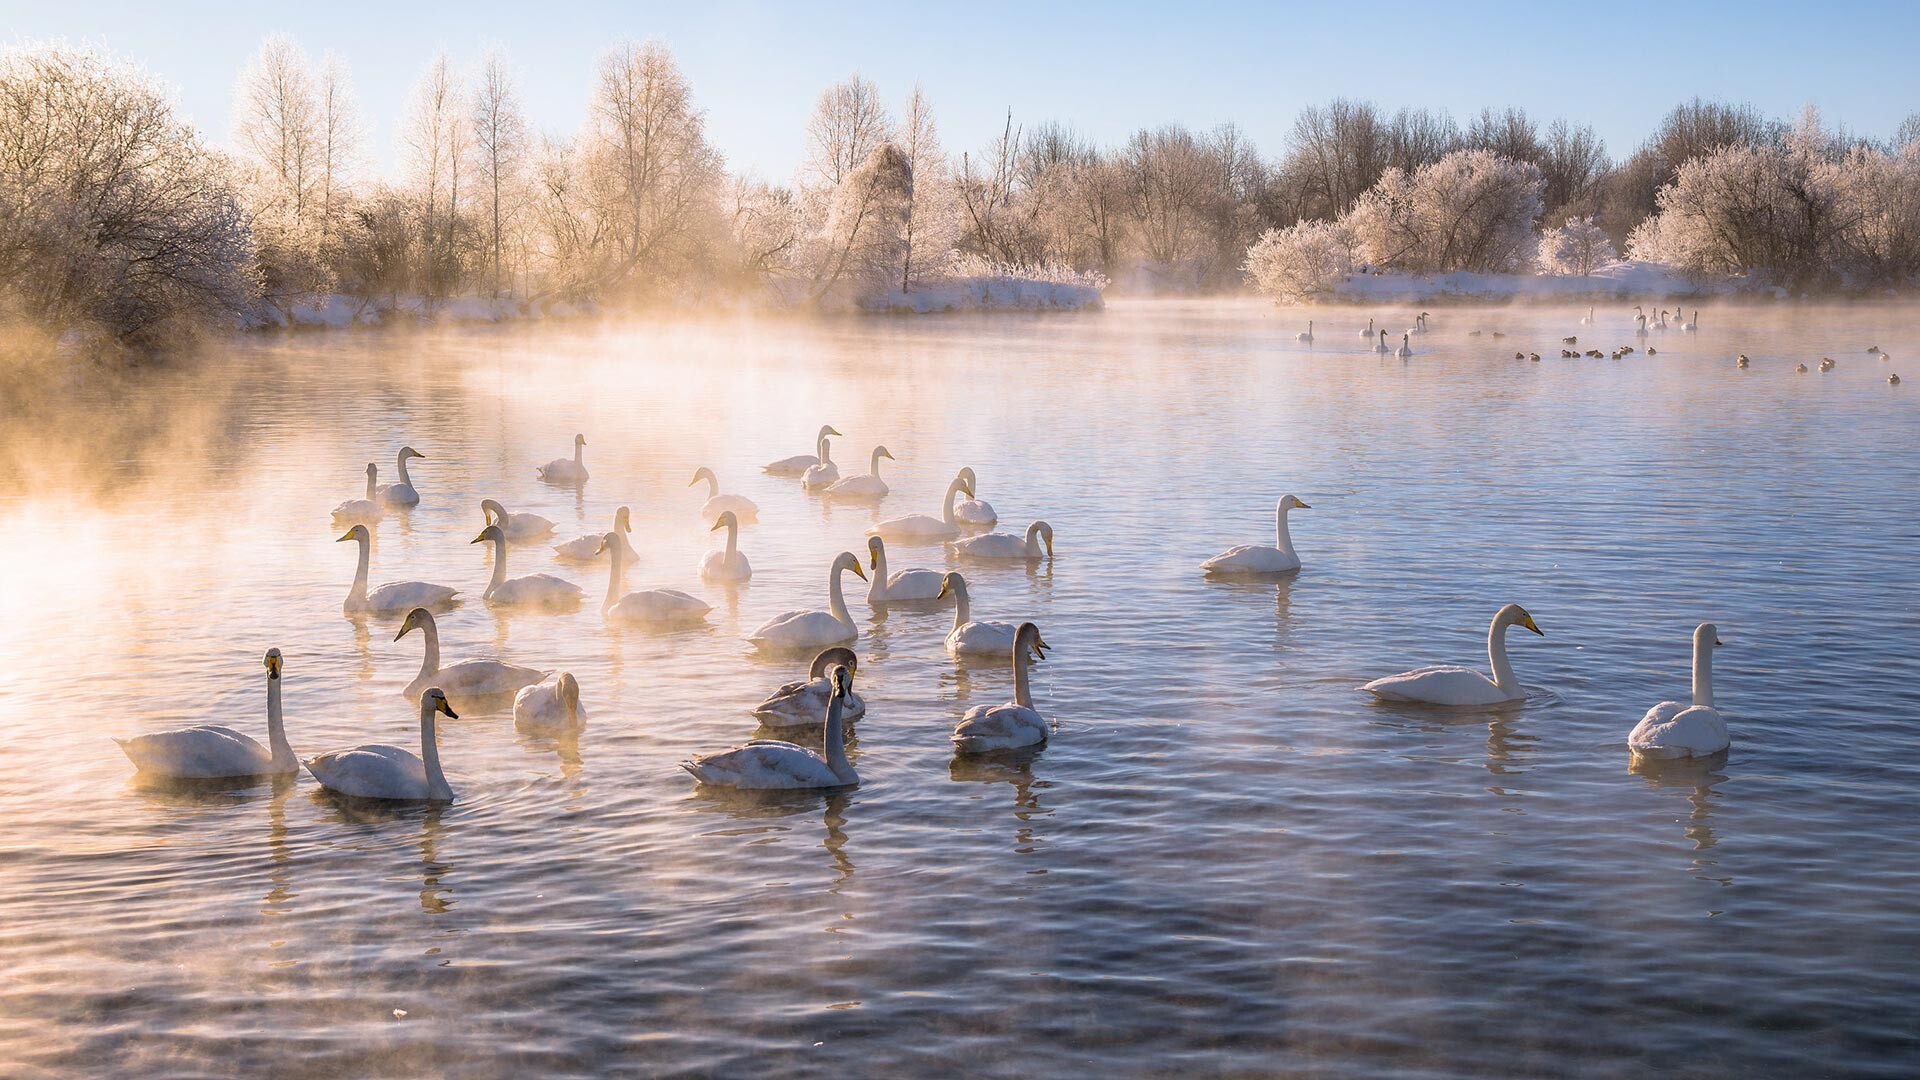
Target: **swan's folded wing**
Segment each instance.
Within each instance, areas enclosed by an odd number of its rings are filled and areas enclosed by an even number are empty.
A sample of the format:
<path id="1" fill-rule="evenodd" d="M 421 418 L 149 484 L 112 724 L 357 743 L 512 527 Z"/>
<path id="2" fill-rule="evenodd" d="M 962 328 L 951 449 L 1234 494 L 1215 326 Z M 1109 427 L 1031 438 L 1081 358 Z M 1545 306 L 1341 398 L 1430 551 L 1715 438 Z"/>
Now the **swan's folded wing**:
<path id="1" fill-rule="evenodd" d="M 703 783 L 717 786 L 764 790 L 835 786 L 841 783 L 822 757 L 793 743 L 775 740 L 757 740 L 730 750 L 710 755 L 695 755 L 681 766 Z"/>
<path id="2" fill-rule="evenodd" d="M 978 706 L 968 711 L 953 731 L 951 739 L 957 749 L 968 752 L 980 752 L 1029 746 L 1047 740 L 1047 728 L 1044 718 L 1034 710 L 1012 703 L 993 706 Z"/>

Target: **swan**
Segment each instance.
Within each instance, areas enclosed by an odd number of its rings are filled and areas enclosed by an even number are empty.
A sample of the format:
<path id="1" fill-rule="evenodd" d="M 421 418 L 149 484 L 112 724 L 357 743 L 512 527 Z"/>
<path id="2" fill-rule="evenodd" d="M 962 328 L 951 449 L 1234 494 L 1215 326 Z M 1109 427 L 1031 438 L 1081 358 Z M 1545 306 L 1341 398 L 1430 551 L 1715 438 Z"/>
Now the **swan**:
<path id="1" fill-rule="evenodd" d="M 307 769 L 324 788 L 348 797 L 402 801 L 450 802 L 454 796 L 439 762 L 436 732 L 436 713 L 459 719 L 443 691 L 437 687 L 427 689 L 420 700 L 420 728 L 421 752 L 418 756 L 403 748 L 382 744 L 362 745 L 345 750 L 320 754 L 306 762 Z"/>
<path id="2" fill-rule="evenodd" d="M 1288 525 L 1289 510 L 1312 508 L 1290 493 L 1279 500 L 1276 513 L 1276 542 L 1274 546 L 1260 545 L 1238 545 L 1201 563 L 1201 569 L 1206 573 L 1223 575 L 1280 573 L 1300 569 L 1301 562 L 1293 545 Z"/>
<path id="3" fill-rule="evenodd" d="M 370 564 L 370 532 L 364 524 L 355 524 L 335 542 L 357 541 L 359 546 L 355 578 L 342 608 L 348 613 L 406 610 L 417 607 L 439 607 L 450 603 L 457 595 L 457 589 L 419 581 L 389 582 L 369 591 L 367 583 Z"/>
<path id="4" fill-rule="evenodd" d="M 827 487 L 825 494 L 827 498 L 854 501 L 876 501 L 886 496 L 891 489 L 879 476 L 879 460 L 895 458 L 884 445 L 875 447 L 871 453 L 868 474 L 849 477 L 841 479 Z"/>
<path id="5" fill-rule="evenodd" d="M 869 535 L 878 535 L 890 541 L 927 543 L 951 538 L 959 535 L 958 521 L 955 515 L 955 499 L 961 492 L 971 498 L 974 494 L 972 483 L 963 472 L 950 483 L 944 497 L 942 515 L 939 519 L 923 514 L 912 514 L 879 522 L 868 531 Z"/>
<path id="6" fill-rule="evenodd" d="M 562 672 L 557 675 L 534 685 L 523 687 L 515 697 L 513 710 L 516 726 L 540 730 L 580 728 L 584 723 L 587 714 L 580 704 L 580 692 L 576 677 L 570 672 Z"/>
<path id="7" fill-rule="evenodd" d="M 1517 604 L 1508 604 L 1500 609 L 1492 621 L 1488 636 L 1488 655 L 1494 679 L 1468 668 L 1450 665 L 1428 666 L 1370 682 L 1362 687 L 1382 700 L 1457 706 L 1496 704 L 1524 699 L 1525 694 L 1508 661 L 1505 640 L 1506 629 L 1515 623 L 1544 637 L 1529 614 Z"/>
<path id="8" fill-rule="evenodd" d="M 1697 325 L 1698 313 L 1696 309 L 1693 320 L 1683 321 L 1680 325 L 1680 329 L 1684 332 L 1697 332 Z"/>
<path id="9" fill-rule="evenodd" d="M 581 562 L 593 560 L 600 551 L 605 533 L 589 533 L 553 546 L 554 553 L 562 559 Z M 617 508 L 614 520 L 614 531 L 620 535 L 620 545 L 626 558 L 631 562 L 637 560 L 638 556 L 627 537 L 631 530 L 629 507 L 624 505 Z"/>
<path id="10" fill-rule="evenodd" d="M 411 507 L 420 503 L 420 497 L 410 481 L 407 464 L 409 458 L 426 459 L 424 455 L 409 446 L 403 446 L 397 453 L 397 463 L 398 483 L 378 486 L 373 496 L 384 505 L 395 507 Z"/>
<path id="11" fill-rule="evenodd" d="M 1410 347 L 1410 335 L 1403 333 L 1403 344 L 1393 354 L 1399 357 L 1409 357 L 1414 354 Z"/>
<path id="12" fill-rule="evenodd" d="M 727 531 L 725 551 L 711 551 L 706 553 L 700 562 L 699 573 L 703 580 L 714 581 L 745 581 L 751 578 L 752 570 L 747 557 L 738 550 L 738 538 L 739 526 L 737 516 L 731 511 L 725 511 L 719 515 L 710 531 L 717 531 L 723 528 Z"/>
<path id="13" fill-rule="evenodd" d="M 573 457 L 556 459 L 543 466 L 537 468 L 538 478 L 549 483 L 572 485 L 578 485 L 585 482 L 589 475 L 582 459 L 582 449 L 586 445 L 583 433 L 574 436 Z"/>
<path id="14" fill-rule="evenodd" d="M 535 542 L 546 538 L 557 528 L 554 522 L 540 515 L 529 513 L 509 513 L 497 499 L 483 499 L 480 504 L 483 511 L 484 524 L 499 524 L 508 540 L 518 543 Z"/>
<path id="15" fill-rule="evenodd" d="M 278 775 L 298 772 L 299 763 L 287 741 L 284 730 L 281 693 L 282 654 L 278 648 L 270 648 L 263 657 L 268 679 L 267 727 L 269 748 L 264 748 L 252 738 L 227 726 L 201 725 L 114 740 L 143 776 L 193 780 Z"/>
<path id="16" fill-rule="evenodd" d="M 868 538 L 872 575 L 868 592 L 868 602 L 876 608 L 892 603 L 925 603 L 937 600 L 941 593 L 943 574 L 938 571 L 916 568 L 889 573 L 884 541 L 879 535 Z"/>
<path id="17" fill-rule="evenodd" d="M 550 672 L 509 664 L 491 657 L 463 660 L 442 668 L 437 624 L 431 612 L 424 608 L 416 608 L 409 612 L 394 640 L 399 640 L 415 629 L 422 630 L 425 644 L 421 670 L 403 691 L 410 697 L 436 686 L 453 695 L 479 697 L 512 693 L 525 686 L 540 682 Z"/>
<path id="18" fill-rule="evenodd" d="M 1297 340 L 1304 343 L 1311 343 L 1314 341 L 1313 326 L 1313 321 L 1309 320 L 1308 330 L 1297 335 Z"/>
<path id="19" fill-rule="evenodd" d="M 1423 334 L 1427 332 L 1426 321 L 1430 314 L 1424 311 L 1418 314 L 1414 324 L 1408 331 L 1409 334 L 1414 333 L 1419 333 Z"/>
<path id="20" fill-rule="evenodd" d="M 749 642 L 762 649 L 808 649 L 843 643 L 857 639 L 858 632 L 845 603 L 841 578 L 842 572 L 850 570 L 865 581 L 866 576 L 857 557 L 848 551 L 836 556 L 830 568 L 829 610 L 798 610 L 781 613 L 758 628 L 748 638 Z"/>
<path id="21" fill-rule="evenodd" d="M 809 491 L 819 490 L 830 486 L 840 479 L 840 472 L 837 464 L 831 458 L 830 441 L 824 438 L 819 442 L 820 458 L 818 463 L 806 469 L 801 476 L 803 489 Z"/>
<path id="22" fill-rule="evenodd" d="M 1594 325 L 1594 308 L 1590 307 L 1588 314 L 1580 320 L 1580 324 L 1586 326 Z"/>
<path id="23" fill-rule="evenodd" d="M 846 755 L 844 722 L 848 696 L 851 692 L 851 675 L 846 667 L 836 665 L 827 675 L 833 690 L 825 712 L 822 753 L 782 740 L 755 740 L 729 750 L 713 754 L 695 755 L 680 765 L 702 784 L 736 789 L 781 790 L 854 786 L 859 778 Z"/>
<path id="24" fill-rule="evenodd" d="M 1731 742 L 1726 721 L 1714 708 L 1712 684 L 1712 650 L 1721 645 L 1714 623 L 1700 623 L 1693 634 L 1692 704 L 1664 700 L 1648 711 L 1629 735 L 1629 747 L 1635 755 L 1656 759 L 1705 757 L 1727 750 Z"/>
<path id="25" fill-rule="evenodd" d="M 857 654 L 844 647 L 834 647 L 821 651 L 810 664 L 807 679 L 788 682 L 780 687 L 753 710 L 752 714 L 761 725 L 768 727 L 812 726 L 821 723 L 832 696 L 833 685 L 826 673 L 834 666 L 845 666 L 849 676 L 849 687 L 858 667 Z M 842 720 L 851 721 L 864 716 L 866 709 L 863 699 L 849 688 Z"/>
<path id="26" fill-rule="evenodd" d="M 488 524 L 470 544 L 491 542 L 493 546 L 493 564 L 491 577 L 483 593 L 483 599 L 496 604 L 550 609 L 567 607 L 578 603 L 585 594 L 579 586 L 549 574 L 536 574 L 509 579 L 506 571 L 508 547 L 505 533 L 499 524 Z"/>
<path id="27" fill-rule="evenodd" d="M 962 525 L 989 527 L 998 522 L 997 512 L 990 503 L 980 499 L 971 497 L 956 501 L 954 508 L 955 521 Z M 965 479 L 969 493 L 978 489 L 977 478 L 972 467 L 963 467 L 958 474 Z"/>
<path id="28" fill-rule="evenodd" d="M 1636 316 L 1636 321 L 1637 327 L 1635 331 L 1635 336 L 1641 338 L 1649 337 L 1646 316 L 1644 314 Z"/>
<path id="29" fill-rule="evenodd" d="M 956 571 L 944 575 L 939 599 L 952 594 L 955 601 L 955 616 L 952 628 L 945 639 L 945 646 L 953 656 L 974 655 L 996 656 L 1004 654 L 1014 643 L 1018 628 L 1013 624 L 1001 622 L 978 622 L 971 620 L 970 599 L 964 578 Z"/>
<path id="30" fill-rule="evenodd" d="M 1034 622 L 1026 622 L 1018 627 L 1011 653 L 1015 685 L 1014 700 L 1005 704 L 973 707 L 967 711 L 952 732 L 951 740 L 957 753 L 984 753 L 1033 746 L 1047 741 L 1049 734 L 1048 722 L 1034 709 L 1030 691 L 1028 668 L 1034 658 L 1044 659 L 1047 646 Z"/>
<path id="31" fill-rule="evenodd" d="M 372 525 L 384 520 L 384 512 L 376 498 L 377 482 L 377 463 L 369 462 L 366 467 L 366 493 L 364 498 L 343 501 L 331 510 L 331 514 L 336 524 L 362 523 Z"/>
<path id="32" fill-rule="evenodd" d="M 1391 350 L 1387 343 L 1387 332 L 1383 327 L 1379 332 L 1378 341 L 1374 348 L 1375 353 L 1385 354 L 1390 352 Z"/>
<path id="33" fill-rule="evenodd" d="M 1024 538 L 1006 533 L 989 533 L 952 541 L 947 545 L 957 557 L 978 560 L 1011 561 L 1032 561 L 1053 558 L 1053 530 L 1049 523 L 1035 520 L 1027 529 Z"/>
<path id="34" fill-rule="evenodd" d="M 697 622 L 704 619 L 712 606 L 682 591 L 664 588 L 643 590 L 621 594 L 626 560 L 619 547 L 617 534 L 610 532 L 603 537 L 603 550 L 612 552 L 609 585 L 602 607 L 603 617 L 627 623 L 659 625 Z"/>
<path id="35" fill-rule="evenodd" d="M 756 522 L 758 506 L 745 496 L 720 494 L 717 478 L 712 469 L 703 466 L 696 470 L 688 486 L 692 486 L 704 480 L 709 484 L 709 496 L 701 508 L 702 517 L 711 525 L 720 513 L 731 510 L 742 523 Z"/>
<path id="36" fill-rule="evenodd" d="M 1375 335 L 1375 320 L 1370 318 L 1367 328 L 1359 332 L 1359 336 L 1365 339 L 1371 340 Z"/>
<path id="37" fill-rule="evenodd" d="M 821 445 L 828 436 L 838 436 L 842 434 L 830 425 L 822 425 L 816 436 L 816 453 L 807 455 L 797 455 L 781 459 L 763 466 L 763 472 L 773 476 L 794 477 L 803 475 L 807 469 L 821 462 Z"/>

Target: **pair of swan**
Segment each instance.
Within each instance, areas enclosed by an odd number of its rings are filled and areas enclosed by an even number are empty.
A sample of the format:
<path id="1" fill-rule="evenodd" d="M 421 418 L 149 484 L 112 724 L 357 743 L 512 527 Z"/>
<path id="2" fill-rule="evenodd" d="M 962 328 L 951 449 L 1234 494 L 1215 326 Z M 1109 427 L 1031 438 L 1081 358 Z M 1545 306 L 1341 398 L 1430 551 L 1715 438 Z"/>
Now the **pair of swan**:
<path id="1" fill-rule="evenodd" d="M 869 534 L 894 542 L 919 543 L 933 542 L 957 537 L 960 533 L 960 522 L 956 515 L 955 500 L 962 492 L 971 500 L 975 495 L 971 469 L 963 469 L 950 484 L 944 496 L 941 516 L 937 518 L 924 514 L 912 514 L 880 521 L 869 530 Z"/>
<path id="2" fill-rule="evenodd" d="M 268 747 L 263 747 L 248 735 L 222 725 L 202 725 L 162 731 L 114 740 L 142 775 L 153 778 L 185 780 L 207 780 L 295 774 L 301 765 L 288 743 L 284 729 L 281 688 L 283 660 L 280 649 L 271 647 L 263 657 L 268 679 Z"/>
<path id="3" fill-rule="evenodd" d="M 1029 681 L 1029 666 L 1034 659 L 1045 660 L 1047 647 L 1036 624 L 1027 621 L 1017 628 L 1012 647 L 1012 663 L 1015 686 L 1014 700 L 1000 705 L 973 707 L 966 712 L 951 734 L 951 741 L 957 753 L 974 754 L 1017 749 L 1044 743 L 1049 737 L 1049 724 L 1033 705 Z"/>
<path id="4" fill-rule="evenodd" d="M 575 485 L 583 484 L 587 480 L 589 475 L 582 458 L 582 449 L 586 445 L 583 433 L 574 436 L 573 457 L 556 459 L 543 466 L 536 467 L 539 480 L 554 484 Z"/>
<path id="5" fill-rule="evenodd" d="M 876 501 L 886 496 L 891 489 L 879 476 L 879 462 L 883 459 L 894 460 L 894 455 L 882 444 L 871 451 L 869 471 L 866 475 L 854 476 L 836 480 L 826 487 L 825 496 L 831 499 L 851 501 Z"/>
<path id="6" fill-rule="evenodd" d="M 987 533 L 948 542 L 948 546 L 956 557 L 985 561 L 1033 561 L 1053 558 L 1053 528 L 1046 521 L 1034 521 L 1027 529 L 1024 537 L 1006 533 Z"/>
<path id="7" fill-rule="evenodd" d="M 810 492 L 822 489 L 840 480 L 840 472 L 837 464 L 831 458 L 830 440 L 823 437 L 818 442 L 819 454 L 818 463 L 808 468 L 802 473 L 801 480 L 803 489 Z"/>
<path id="8" fill-rule="evenodd" d="M 597 558 L 606 534 L 596 532 L 582 535 L 553 546 L 554 553 L 562 559 L 584 562 Z M 629 506 L 621 506 L 616 509 L 613 530 L 620 538 L 620 546 L 625 557 L 631 562 L 637 560 L 638 554 L 626 537 L 632 532 Z"/>
<path id="9" fill-rule="evenodd" d="M 398 640 L 418 629 L 425 640 L 421 670 L 403 691 L 409 697 L 420 694 L 431 688 L 439 688 L 444 694 L 460 697 L 483 698 L 517 693 L 521 688 L 539 683 L 552 672 L 512 664 L 493 658 L 468 659 L 442 666 L 438 626 L 432 613 L 424 608 L 416 608 L 408 613 L 394 639 Z"/>
<path id="10" fill-rule="evenodd" d="M 1712 683 L 1712 650 L 1721 645 L 1715 623 L 1700 623 L 1693 634 L 1692 679 L 1692 702 L 1663 701 L 1649 710 L 1628 736 L 1629 747 L 1636 756 L 1654 759 L 1680 759 L 1712 756 L 1729 749 L 1730 735 L 1725 719 L 1715 710 Z"/>
<path id="11" fill-rule="evenodd" d="M 1522 700 L 1526 693 L 1515 676 L 1507 655 L 1505 637 L 1508 626 L 1519 625 L 1539 635 L 1545 636 L 1529 614 L 1517 604 L 1508 604 L 1501 608 L 1492 621 L 1488 636 L 1488 655 L 1493 678 L 1469 668 L 1452 665 L 1428 666 L 1369 682 L 1362 688 L 1383 700 L 1451 706 L 1484 706 Z"/>
<path id="12" fill-rule="evenodd" d="M 1003 655 L 1015 643 L 1018 627 L 1010 623 L 972 620 L 969 594 L 965 578 L 956 571 L 943 574 L 941 589 L 936 599 L 953 596 L 955 605 L 954 622 L 943 643 L 954 657 Z"/>
<path id="13" fill-rule="evenodd" d="M 369 462 L 366 467 L 366 486 L 364 498 L 342 501 L 330 513 L 336 524 L 377 524 L 384 519 L 384 513 L 377 498 L 377 463 Z"/>
<path id="14" fill-rule="evenodd" d="M 342 608 L 349 613 L 383 612 L 446 606 L 457 596 L 457 590 L 445 586 L 418 581 L 389 582 L 369 591 L 368 585 L 371 536 L 365 524 L 356 524 L 335 542 L 357 541 L 359 547 L 355 578 Z"/>
<path id="15" fill-rule="evenodd" d="M 783 650 L 817 648 L 857 640 L 858 631 L 846 605 L 842 582 L 842 572 L 850 571 L 866 581 L 866 575 L 857 556 L 843 551 L 834 560 L 829 569 L 829 610 L 809 609 L 783 612 L 764 623 L 749 636 L 748 642 L 763 650 Z"/>
<path id="16" fill-rule="evenodd" d="M 396 461 L 398 480 L 395 484 L 377 486 L 371 496 L 386 507 L 410 508 L 420 503 L 420 497 L 411 482 L 407 464 L 410 458 L 425 460 L 425 456 L 410 446 L 403 446 L 397 453 Z"/>
<path id="17" fill-rule="evenodd" d="M 803 476 L 807 469 L 819 464 L 826 455 L 825 442 L 828 436 L 838 436 L 842 434 L 830 425 L 823 425 L 816 434 L 816 453 L 811 455 L 797 455 L 775 461 L 763 466 L 763 472 L 769 475 L 788 477 L 796 477 Z"/>
<path id="18" fill-rule="evenodd" d="M 785 683 L 754 708 L 752 715 L 762 726 L 772 728 L 806 727 L 821 724 L 832 696 L 833 684 L 827 673 L 834 666 L 845 666 L 850 678 L 858 672 L 858 659 L 853 650 L 843 647 L 833 647 L 821 651 L 811 662 L 806 679 Z M 866 711 L 864 700 L 849 688 L 843 719 L 850 721 L 864 716 Z"/>
<path id="19" fill-rule="evenodd" d="M 541 541 L 549 537 L 556 528 L 556 522 L 537 514 L 509 512 L 497 499 L 482 499 L 480 505 L 483 511 L 483 525 L 498 525 L 507 539 L 515 543 L 528 543 Z"/>
<path id="20" fill-rule="evenodd" d="M 679 590 L 659 588 L 622 593 L 626 557 L 621 549 L 619 533 L 610 532 L 604 535 L 601 550 L 611 554 L 609 584 L 602 608 L 603 618 L 626 623 L 657 626 L 687 624 L 702 621 L 711 610 L 711 605 Z"/>
<path id="21" fill-rule="evenodd" d="M 702 516 L 711 526 L 722 512 L 732 511 L 740 522 L 749 523 L 757 521 L 758 506 L 752 500 L 740 495 L 722 494 L 715 473 L 711 468 L 703 466 L 696 470 L 688 486 L 692 486 L 704 480 L 709 484 L 709 496 L 701 508 Z"/>
<path id="22" fill-rule="evenodd" d="M 694 755 L 680 765 L 701 784 L 716 787 L 752 790 L 789 790 L 856 786 L 860 780 L 846 753 L 845 734 L 846 713 L 852 690 L 852 675 L 848 666 L 834 663 L 827 672 L 830 693 L 825 712 L 821 753 L 785 740 L 758 739 L 719 753 Z"/>
<path id="23" fill-rule="evenodd" d="M 1414 326 L 1410 327 L 1407 332 L 1408 334 L 1417 333 L 1423 334 L 1427 332 L 1427 320 L 1430 313 L 1422 311 L 1417 315 Z"/>
<path id="24" fill-rule="evenodd" d="M 490 542 L 493 548 L 493 564 L 491 577 L 482 597 L 491 603 L 507 606 L 530 607 L 550 610 L 571 607 L 583 599 L 584 591 L 577 585 L 549 574 L 540 573 L 509 579 L 507 573 L 508 542 L 504 529 L 497 523 L 488 525 L 469 543 L 476 544 Z"/>
<path id="25" fill-rule="evenodd" d="M 710 551 L 703 556 L 698 570 L 702 580 L 739 582 L 749 580 L 753 573 L 747 557 L 738 548 L 739 521 L 734 511 L 723 511 L 709 531 L 717 531 L 724 528 L 727 532 L 726 545 L 724 551 Z"/>
<path id="26" fill-rule="evenodd" d="M 1312 508 L 1290 493 L 1279 501 L 1276 512 L 1276 545 L 1237 545 L 1201 563 L 1202 572 L 1219 575 L 1282 573 L 1300 569 L 1301 563 L 1290 536 L 1288 517 L 1290 510 Z"/>

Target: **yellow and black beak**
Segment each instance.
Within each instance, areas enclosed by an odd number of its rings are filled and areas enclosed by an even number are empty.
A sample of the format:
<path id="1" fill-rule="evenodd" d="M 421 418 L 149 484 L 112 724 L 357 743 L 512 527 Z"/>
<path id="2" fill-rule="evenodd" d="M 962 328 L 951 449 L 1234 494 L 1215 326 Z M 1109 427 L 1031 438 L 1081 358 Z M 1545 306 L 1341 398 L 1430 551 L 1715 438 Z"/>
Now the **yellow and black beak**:
<path id="1" fill-rule="evenodd" d="M 1311 508 L 1310 504 L 1308 504 L 1296 497 L 1295 502 L 1295 508 L 1306 509 Z"/>
<path id="2" fill-rule="evenodd" d="M 853 572 L 864 581 L 869 580 L 865 571 L 861 566 L 857 558 L 852 567 Z"/>
<path id="3" fill-rule="evenodd" d="M 350 529 L 347 533 L 338 538 L 335 542 L 343 542 L 355 539 L 354 532 Z"/>
<path id="4" fill-rule="evenodd" d="M 1545 636 L 1544 631 L 1538 627 L 1532 617 L 1528 614 L 1523 612 L 1519 622 L 1527 629 L 1541 636 Z"/>

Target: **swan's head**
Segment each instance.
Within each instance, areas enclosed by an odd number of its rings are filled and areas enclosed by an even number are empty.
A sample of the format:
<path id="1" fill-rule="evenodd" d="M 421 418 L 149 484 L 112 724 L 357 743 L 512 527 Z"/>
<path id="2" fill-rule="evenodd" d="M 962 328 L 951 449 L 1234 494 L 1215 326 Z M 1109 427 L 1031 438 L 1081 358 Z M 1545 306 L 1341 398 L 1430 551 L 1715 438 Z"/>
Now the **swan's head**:
<path id="1" fill-rule="evenodd" d="M 964 487 L 969 497 L 973 497 L 974 489 L 977 485 L 977 477 L 975 471 L 970 467 L 962 467 L 956 476 L 964 482 Z"/>
<path id="2" fill-rule="evenodd" d="M 480 503 L 483 513 L 484 523 L 491 524 L 497 519 L 504 522 L 507 518 L 507 511 L 499 501 L 492 499 L 483 499 Z"/>
<path id="3" fill-rule="evenodd" d="M 403 460 L 409 458 L 421 459 L 423 460 L 427 457 L 410 446 L 403 446 L 399 452 L 399 457 Z"/>
<path id="4" fill-rule="evenodd" d="M 1716 624 L 1711 623 L 1702 623 L 1697 626 L 1694 636 L 1694 644 L 1697 649 L 1717 647 L 1723 644 L 1718 636 Z"/>
<path id="5" fill-rule="evenodd" d="M 631 532 L 630 517 L 630 507 L 622 506 L 616 510 L 615 523 L 616 530 L 623 533 Z"/>
<path id="6" fill-rule="evenodd" d="M 843 665 L 836 665 L 831 668 L 829 675 L 832 686 L 832 693 L 835 698 L 844 698 L 851 694 L 853 676 L 849 668 Z"/>
<path id="7" fill-rule="evenodd" d="M 822 425 L 817 434 L 816 438 L 816 442 L 829 436 L 842 436 L 842 433 L 830 425 Z"/>
<path id="8" fill-rule="evenodd" d="M 587 444 L 583 434 L 577 433 L 574 438 L 574 445 L 578 447 L 582 447 Z"/>
<path id="9" fill-rule="evenodd" d="M 967 587 L 963 576 L 957 572 L 948 572 L 942 576 L 941 590 L 935 599 L 942 599 L 949 595 L 953 595 L 957 598 L 965 598 L 967 594 Z"/>
<path id="10" fill-rule="evenodd" d="M 717 484 L 717 477 L 709 467 L 702 466 L 696 470 L 687 486 L 693 486 L 703 481 Z"/>
<path id="11" fill-rule="evenodd" d="M 283 661 L 281 650 L 276 647 L 268 649 L 264 657 L 264 664 L 269 674 L 270 679 L 280 679 Z"/>
<path id="12" fill-rule="evenodd" d="M 598 556 L 611 550 L 617 550 L 619 545 L 619 536 L 617 532 L 609 532 L 604 534 L 594 554 Z"/>
<path id="13" fill-rule="evenodd" d="M 877 458 L 885 458 L 891 460 L 897 460 L 883 444 L 874 448 L 873 455 Z"/>
<path id="14" fill-rule="evenodd" d="M 809 678 L 818 678 L 830 668 L 837 665 L 845 668 L 850 675 L 857 673 L 858 659 L 853 650 L 843 646 L 838 646 L 821 651 L 813 660 L 809 669 Z"/>
<path id="15" fill-rule="evenodd" d="M 877 536 L 868 537 L 869 563 L 870 568 L 877 572 L 884 557 L 884 543 L 881 537 Z"/>
<path id="16" fill-rule="evenodd" d="M 1016 633 L 1015 654 L 1024 658 L 1029 652 L 1035 660 L 1046 660 L 1045 650 L 1049 647 L 1042 637 L 1039 629 L 1035 623 L 1027 622 L 1020 625 Z"/>
<path id="17" fill-rule="evenodd" d="M 377 478 L 378 470 L 377 463 L 369 462 L 366 467 L 365 471 L 370 480 Z"/>
<path id="18" fill-rule="evenodd" d="M 505 543 L 505 533 L 498 524 L 488 524 L 481 531 L 469 544 L 476 544 L 486 542 L 492 542 Z"/>
<path id="19" fill-rule="evenodd" d="M 734 511 L 724 511 L 718 515 L 710 531 L 718 531 L 725 528 L 738 528 L 739 524 L 737 516 Z"/>
<path id="20" fill-rule="evenodd" d="M 423 707 L 428 713 L 441 713 L 450 718 L 459 719 L 458 715 L 452 708 L 444 691 L 437 687 L 426 689 L 421 699 Z"/>
<path id="21" fill-rule="evenodd" d="M 435 625 L 433 615 L 424 608 L 416 607 L 410 611 L 404 619 L 400 628 L 394 639 L 396 641 L 415 629 L 432 629 Z"/>
<path id="22" fill-rule="evenodd" d="M 841 570 L 848 570 L 854 573 L 863 580 L 868 580 L 865 572 L 858 557 L 851 552 L 842 552 L 836 558 L 832 567 L 832 572 L 837 575 Z"/>
<path id="23" fill-rule="evenodd" d="M 1541 636 L 1545 636 L 1543 631 L 1536 624 L 1528 612 L 1518 604 L 1509 604 L 1502 608 L 1496 617 L 1496 621 L 1509 625 L 1519 625 Z"/>
<path id="24" fill-rule="evenodd" d="M 1027 542 L 1030 547 L 1036 537 L 1043 542 L 1047 556 L 1050 560 L 1054 555 L 1053 546 L 1053 528 L 1048 522 L 1042 520 L 1031 523 L 1027 531 Z"/>
<path id="25" fill-rule="evenodd" d="M 370 532 L 364 524 L 354 524 L 343 536 L 337 538 L 336 542 L 356 541 L 365 542 L 370 542 Z"/>
<path id="26" fill-rule="evenodd" d="M 570 672 L 563 672 L 558 679 L 558 694 L 569 715 L 577 715 L 579 707 L 579 687 L 575 676 Z"/>
<path id="27" fill-rule="evenodd" d="M 1289 494 L 1280 499 L 1279 508 L 1282 512 L 1294 509 L 1307 509 L 1311 506 L 1293 495 Z"/>

